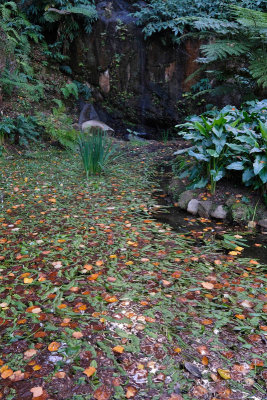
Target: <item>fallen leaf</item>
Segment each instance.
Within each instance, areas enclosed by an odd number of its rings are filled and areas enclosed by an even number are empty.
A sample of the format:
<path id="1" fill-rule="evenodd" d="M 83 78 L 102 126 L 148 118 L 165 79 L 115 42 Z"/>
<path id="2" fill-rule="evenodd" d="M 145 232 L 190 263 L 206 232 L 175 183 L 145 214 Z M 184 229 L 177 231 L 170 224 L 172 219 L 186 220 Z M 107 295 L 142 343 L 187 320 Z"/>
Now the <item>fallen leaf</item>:
<path id="1" fill-rule="evenodd" d="M 96 400 L 109 400 L 111 395 L 111 392 L 109 388 L 108 388 L 104 385 L 102 385 L 94 392 L 94 396 Z"/>
<path id="2" fill-rule="evenodd" d="M 138 391 L 137 390 L 136 388 L 132 386 L 128 386 L 127 388 L 126 397 L 127 399 L 132 398 L 136 395 Z"/>
<path id="3" fill-rule="evenodd" d="M 235 317 L 241 320 L 244 320 L 245 318 L 245 316 L 241 314 L 236 314 Z"/>
<path id="4" fill-rule="evenodd" d="M 203 356 L 201 361 L 204 366 L 207 366 L 209 364 L 209 360 L 207 356 Z"/>
<path id="5" fill-rule="evenodd" d="M 40 386 L 36 387 L 34 387 L 30 389 L 30 391 L 33 395 L 33 399 L 34 398 L 41 396 L 43 393 L 43 388 Z"/>
<path id="6" fill-rule="evenodd" d="M 202 282 L 201 284 L 203 288 L 208 289 L 210 290 L 214 288 L 214 285 L 212 283 L 208 282 Z"/>
<path id="7" fill-rule="evenodd" d="M 208 392 L 208 390 L 204 387 L 200 385 L 193 387 L 193 396 L 200 398 L 201 397 L 205 396 Z"/>
<path id="8" fill-rule="evenodd" d="M 60 343 L 56 342 L 51 342 L 48 347 L 48 349 L 50 352 L 54 352 L 58 350 L 60 346 Z"/>
<path id="9" fill-rule="evenodd" d="M 82 332 L 73 332 L 72 336 L 77 339 L 79 339 L 83 337 L 83 336 Z"/>
<path id="10" fill-rule="evenodd" d="M 180 353 L 182 350 L 181 348 L 177 347 L 175 348 L 174 349 L 175 354 L 176 353 Z"/>
<path id="11" fill-rule="evenodd" d="M 28 359 L 32 357 L 37 354 L 37 351 L 34 349 L 30 349 L 24 352 L 24 359 Z"/>
<path id="12" fill-rule="evenodd" d="M 23 380 L 25 378 L 25 374 L 21 372 L 23 371 L 19 370 L 17 371 L 16 371 L 12 374 L 14 375 L 11 375 L 9 379 L 14 382 L 17 382 Z"/>
<path id="13" fill-rule="evenodd" d="M 60 371 L 56 373 L 55 376 L 56 378 L 60 379 L 64 379 L 66 377 L 66 373 L 62 371 Z"/>
<path id="14" fill-rule="evenodd" d="M 12 369 L 7 368 L 7 369 L 4 370 L 1 374 L 2 379 L 6 379 L 13 375 L 13 373 Z"/>
<path id="15" fill-rule="evenodd" d="M 114 352 L 122 354 L 124 351 L 124 347 L 117 345 L 119 346 L 116 346 L 112 349 Z"/>
<path id="16" fill-rule="evenodd" d="M 82 372 L 88 377 L 90 377 L 96 372 L 96 368 L 92 366 L 89 367 Z"/>
<path id="17" fill-rule="evenodd" d="M 218 367 L 217 371 L 220 376 L 224 379 L 226 380 L 231 379 L 231 375 L 229 370 L 226 370 L 219 368 Z"/>

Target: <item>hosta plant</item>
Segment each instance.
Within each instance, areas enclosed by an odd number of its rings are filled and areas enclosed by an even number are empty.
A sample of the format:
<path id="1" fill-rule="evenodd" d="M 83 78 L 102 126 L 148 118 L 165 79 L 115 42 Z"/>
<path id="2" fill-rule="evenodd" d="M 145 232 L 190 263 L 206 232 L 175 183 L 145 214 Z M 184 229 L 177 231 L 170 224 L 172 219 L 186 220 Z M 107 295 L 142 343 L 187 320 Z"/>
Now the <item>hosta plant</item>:
<path id="1" fill-rule="evenodd" d="M 199 117 L 195 116 L 190 118 L 189 122 L 176 126 L 182 130 L 178 134 L 191 142 L 192 146 L 182 150 L 177 151 L 176 155 L 186 154 L 190 157 L 189 164 L 181 164 L 180 172 L 182 176 L 187 176 L 190 182 L 190 187 L 195 188 L 205 187 L 209 182 L 211 187 L 211 192 L 214 193 L 216 187 L 216 183 L 225 176 L 229 175 L 231 170 L 236 170 L 243 171 L 242 178 L 243 183 L 256 189 L 260 188 L 266 191 L 267 175 L 267 127 L 266 123 L 267 107 L 267 101 L 260 102 L 250 102 L 241 110 L 231 106 L 226 106 L 220 111 L 216 110 L 205 114 Z"/>

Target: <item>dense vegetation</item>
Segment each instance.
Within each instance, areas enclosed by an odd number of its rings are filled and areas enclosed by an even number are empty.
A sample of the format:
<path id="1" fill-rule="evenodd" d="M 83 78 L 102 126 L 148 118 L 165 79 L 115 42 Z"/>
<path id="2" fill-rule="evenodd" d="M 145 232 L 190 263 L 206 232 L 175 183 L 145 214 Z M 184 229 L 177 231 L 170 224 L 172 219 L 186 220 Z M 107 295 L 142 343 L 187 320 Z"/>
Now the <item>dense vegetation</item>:
<path id="1" fill-rule="evenodd" d="M 98 130 L 80 131 L 74 121 L 74 105 L 80 97 L 90 101 L 91 86 L 83 81 L 75 80 L 69 65 L 71 43 L 83 32 L 91 32 L 97 13 L 94 1 L 80 0 L 0 0 L 0 108 L 0 224 L 1 228 L 0 281 L 0 400 L 115 400 L 132 399 L 136 400 L 265 399 L 267 383 L 266 356 L 267 320 L 266 271 L 263 241 L 247 245 L 242 232 L 232 233 L 225 223 L 208 220 L 212 213 L 200 218 L 180 215 L 177 232 L 162 222 L 163 210 L 170 207 L 155 177 L 165 178 L 172 159 L 172 183 L 182 186 L 186 194 L 188 188 L 199 188 L 195 202 L 222 208 L 229 215 L 230 208 L 215 188 L 218 182 L 227 177 L 226 186 L 233 178 L 237 192 L 224 194 L 231 200 L 231 211 L 247 204 L 244 216 L 238 222 L 250 221 L 252 227 L 267 227 L 262 196 L 267 201 L 267 101 L 263 99 L 266 86 L 266 16 L 263 12 L 265 0 L 152 0 L 135 13 L 137 24 L 143 27 L 145 38 L 155 34 L 164 42 L 179 43 L 191 38 L 202 43 L 194 95 L 202 98 L 213 90 L 242 94 L 235 104 L 219 108 L 211 101 L 202 115 L 187 115 L 183 124 L 177 125 L 178 134 L 183 140 L 170 140 L 170 126 L 163 130 L 159 141 L 142 141 L 138 135 L 132 143 L 111 139 Z"/>
<path id="2" fill-rule="evenodd" d="M 202 41 L 201 49 L 202 55 L 197 61 L 204 66 L 198 70 L 199 73 L 207 70 L 208 82 L 212 81 L 215 94 L 220 94 L 237 89 L 239 93 L 250 95 L 260 87 L 267 88 L 267 57 L 266 46 L 267 16 L 264 12 L 266 4 L 265 0 L 253 1 L 249 0 L 237 1 L 215 1 L 209 0 L 203 1 L 195 0 L 191 2 L 170 0 L 166 1 L 160 0 L 152 0 L 146 7 L 142 7 L 140 11 L 136 12 L 137 24 L 142 25 L 144 34 L 148 37 L 156 33 L 170 32 L 174 41 L 179 43 L 191 38 Z M 210 84 L 205 88 L 205 92 L 212 91 Z M 199 94 L 205 94 L 201 90 Z"/>
<path id="3" fill-rule="evenodd" d="M 69 79 L 72 72 L 68 64 L 70 44 L 81 31 L 91 32 L 93 22 L 98 18 L 94 1 L 80 0 L 57 0 L 52 4 L 47 0 L 21 0 L 16 2 L 0 0 L 1 25 L 0 32 L 2 40 L 0 45 L 5 62 L 0 71 L 0 87 L 2 96 L 7 99 L 17 98 L 21 106 L 21 112 L 14 116 L 3 116 L 0 125 L 0 147 L 7 140 L 17 145 L 29 146 L 31 141 L 35 141 L 41 137 L 58 143 L 65 148 L 72 149 L 76 146 L 77 136 L 71 117 L 67 115 L 64 103 L 68 98 L 77 99 L 80 93 L 87 99 L 91 96 L 89 87 L 80 82 Z M 267 76 L 266 35 L 267 19 L 264 9 L 265 0 L 222 1 L 214 0 L 175 1 L 171 0 L 150 0 L 135 13 L 137 24 L 142 26 L 145 38 L 155 34 L 171 34 L 173 40 L 180 43 L 188 39 L 201 40 L 202 55 L 198 60 L 200 67 L 195 76 L 199 75 L 200 79 L 194 96 L 204 96 L 209 92 L 220 93 L 235 92 L 241 94 L 241 99 L 248 98 L 263 97 L 263 91 L 267 84 Z M 253 166 L 259 154 L 254 151 L 256 141 L 263 154 L 266 148 L 266 139 L 262 132 L 266 128 L 259 124 L 258 115 L 245 110 L 231 114 L 226 106 L 218 115 L 204 114 L 201 118 L 208 135 L 214 135 L 214 127 L 219 127 L 224 142 L 223 151 L 217 152 L 218 147 L 200 147 L 206 155 L 194 154 L 195 158 L 204 157 L 198 165 L 198 171 L 191 172 L 192 185 L 207 184 L 210 180 L 213 192 L 217 181 L 225 175 L 230 164 L 236 166 L 234 157 L 243 157 L 244 163 L 237 168 L 244 170 L 243 181 L 246 185 L 251 184 L 256 188 L 266 184 L 264 169 L 256 170 Z M 60 86 L 55 84 L 49 87 L 44 83 L 36 71 L 40 68 L 40 61 L 43 66 L 53 66 L 65 73 L 67 77 Z M 37 111 L 33 116 L 30 104 L 44 100 L 47 93 L 53 89 L 55 98 L 50 98 L 49 111 Z M 183 136 L 193 142 L 199 140 L 199 122 L 194 121 L 186 127 L 191 131 Z M 251 148 L 240 143 L 240 139 L 255 134 L 251 140 Z M 34 47 L 37 46 L 40 59 L 36 67 L 33 62 Z M 239 134 L 227 131 L 230 124 L 238 125 Z M 196 137 L 191 136 L 195 128 Z M 208 169 L 204 166 L 206 161 L 209 165 Z"/>
<path id="4" fill-rule="evenodd" d="M 178 133 L 191 142 L 193 146 L 177 152 L 177 156 L 186 153 L 195 161 L 190 166 L 184 160 L 180 161 L 180 168 L 181 176 L 188 177 L 192 188 L 197 188 L 205 187 L 209 182 L 211 186 L 211 192 L 214 193 L 216 187 L 216 183 L 225 176 L 233 171 L 242 171 L 242 182 L 247 186 L 251 186 L 256 189 L 261 188 L 265 194 L 267 187 L 267 101 L 260 102 L 251 102 L 247 104 L 240 110 L 232 106 L 226 106 L 221 111 L 214 110 L 206 113 L 199 117 L 195 116 L 190 118 L 190 122 L 176 126 L 182 130 Z"/>

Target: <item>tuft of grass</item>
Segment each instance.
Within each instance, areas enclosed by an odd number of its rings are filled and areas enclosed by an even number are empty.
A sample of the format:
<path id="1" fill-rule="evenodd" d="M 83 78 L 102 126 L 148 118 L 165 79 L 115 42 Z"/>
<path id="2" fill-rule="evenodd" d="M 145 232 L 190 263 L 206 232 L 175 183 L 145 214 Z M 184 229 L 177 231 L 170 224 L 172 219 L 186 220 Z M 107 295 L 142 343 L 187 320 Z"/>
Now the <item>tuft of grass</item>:
<path id="1" fill-rule="evenodd" d="M 91 131 L 83 132 L 78 135 L 78 141 L 79 151 L 87 179 L 91 175 L 95 175 L 99 174 L 105 170 L 110 162 L 115 160 L 119 155 L 116 150 L 117 150 L 105 133 L 100 130 Z"/>

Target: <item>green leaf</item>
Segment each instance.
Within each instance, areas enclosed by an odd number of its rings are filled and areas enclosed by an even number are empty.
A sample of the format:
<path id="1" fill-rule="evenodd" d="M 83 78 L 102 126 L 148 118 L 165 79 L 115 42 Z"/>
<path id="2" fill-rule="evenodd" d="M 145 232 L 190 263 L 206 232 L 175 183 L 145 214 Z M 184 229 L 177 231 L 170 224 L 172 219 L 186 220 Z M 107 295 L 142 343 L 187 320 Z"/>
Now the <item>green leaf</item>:
<path id="1" fill-rule="evenodd" d="M 267 157 L 265 156 L 256 156 L 255 160 L 253 164 L 253 167 L 255 175 L 258 175 L 261 170 L 266 167 L 267 163 Z"/>
<path id="2" fill-rule="evenodd" d="M 226 167 L 227 169 L 236 170 L 243 170 L 244 168 L 243 162 L 234 162 L 232 163 Z"/>
<path id="3" fill-rule="evenodd" d="M 219 155 L 215 150 L 211 149 L 207 149 L 206 152 L 210 155 L 215 158 L 218 158 L 219 156 Z"/>

